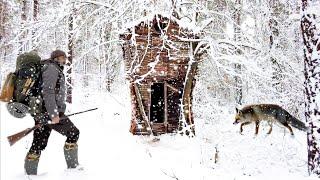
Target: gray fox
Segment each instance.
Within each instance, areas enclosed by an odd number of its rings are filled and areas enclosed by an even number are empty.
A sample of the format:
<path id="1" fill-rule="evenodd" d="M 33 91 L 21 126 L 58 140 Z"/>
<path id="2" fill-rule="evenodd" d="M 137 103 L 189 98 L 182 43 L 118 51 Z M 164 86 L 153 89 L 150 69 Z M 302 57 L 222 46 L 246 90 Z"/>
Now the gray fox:
<path id="1" fill-rule="evenodd" d="M 253 122 L 256 124 L 255 132 L 256 136 L 258 133 L 260 121 L 264 120 L 268 122 L 270 128 L 267 134 L 270 134 L 272 131 L 272 126 L 273 122 L 277 121 L 278 122 L 290 130 L 291 135 L 294 135 L 292 129 L 289 125 L 289 124 L 298 129 L 303 131 L 307 131 L 308 128 L 306 127 L 304 123 L 300 121 L 287 112 L 286 110 L 279 106 L 274 104 L 256 104 L 254 105 L 250 105 L 246 106 L 240 110 L 236 108 L 237 113 L 235 117 L 235 122 L 232 124 L 236 124 L 241 123 L 240 128 L 240 133 L 242 133 L 244 124 L 245 125 L 247 125 Z"/>

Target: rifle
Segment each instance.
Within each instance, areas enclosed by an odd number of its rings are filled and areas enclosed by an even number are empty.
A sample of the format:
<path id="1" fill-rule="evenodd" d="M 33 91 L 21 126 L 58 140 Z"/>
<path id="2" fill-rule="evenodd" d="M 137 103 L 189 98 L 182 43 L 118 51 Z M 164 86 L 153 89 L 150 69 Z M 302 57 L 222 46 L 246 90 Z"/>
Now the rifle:
<path id="1" fill-rule="evenodd" d="M 53 124 L 44 123 L 40 123 L 30 128 L 28 128 L 22 131 L 7 137 L 8 141 L 11 147 L 13 145 L 24 137 L 28 135 L 28 134 L 44 125 L 55 125 Z M 98 108 L 95 108 L 91 109 L 75 113 L 67 115 L 64 117 L 63 117 L 59 119 L 61 120 L 65 119 L 71 116 L 83 113 L 95 110 L 99 109 Z"/>

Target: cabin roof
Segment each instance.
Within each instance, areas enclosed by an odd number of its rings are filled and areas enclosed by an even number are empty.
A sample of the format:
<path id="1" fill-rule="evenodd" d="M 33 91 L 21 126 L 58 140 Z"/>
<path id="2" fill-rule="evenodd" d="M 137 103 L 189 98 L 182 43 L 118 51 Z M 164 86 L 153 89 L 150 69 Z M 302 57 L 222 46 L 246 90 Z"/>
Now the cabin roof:
<path id="1" fill-rule="evenodd" d="M 190 22 L 187 21 L 186 18 L 181 20 L 172 15 L 169 15 L 161 13 L 153 13 L 126 24 L 120 34 L 127 33 L 129 32 L 127 31 L 133 28 L 133 27 L 137 27 L 143 25 L 141 24 L 146 24 L 154 22 L 152 21 L 157 17 L 162 18 L 166 18 L 171 21 L 169 22 L 175 24 L 180 28 L 193 34 L 197 34 L 201 32 L 200 28 L 195 25 L 194 23 Z"/>

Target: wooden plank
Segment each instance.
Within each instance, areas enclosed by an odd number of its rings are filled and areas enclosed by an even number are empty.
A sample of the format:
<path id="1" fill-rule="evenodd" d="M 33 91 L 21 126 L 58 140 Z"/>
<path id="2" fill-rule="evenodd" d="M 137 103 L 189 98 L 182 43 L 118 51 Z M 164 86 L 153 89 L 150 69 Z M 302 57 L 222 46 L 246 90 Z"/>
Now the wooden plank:
<path id="1" fill-rule="evenodd" d="M 166 86 L 170 88 L 172 90 L 178 93 L 180 91 L 178 89 L 167 83 L 166 82 Z"/>
<path id="2" fill-rule="evenodd" d="M 147 116 L 146 115 L 142 101 L 142 100 L 138 86 L 138 84 L 136 83 L 134 83 L 135 94 L 138 102 L 139 109 L 146 127 L 147 127 L 147 130 L 150 135 L 153 135 L 152 128 L 150 124 Z"/>
<path id="3" fill-rule="evenodd" d="M 165 80 L 164 85 L 164 106 L 165 104 L 164 109 L 165 107 L 164 112 L 164 122 L 165 130 L 167 133 L 168 119 L 168 105 L 167 90 L 167 86 L 168 84 Z"/>
<path id="4" fill-rule="evenodd" d="M 131 123 L 130 128 L 130 132 L 133 134 L 135 134 L 135 132 L 138 126 L 137 127 L 138 123 L 136 119 L 138 118 L 137 117 L 137 111 L 136 113 L 137 108 L 136 105 L 136 101 L 133 85 L 134 84 L 130 83 L 130 93 L 131 97 L 132 111 Z"/>

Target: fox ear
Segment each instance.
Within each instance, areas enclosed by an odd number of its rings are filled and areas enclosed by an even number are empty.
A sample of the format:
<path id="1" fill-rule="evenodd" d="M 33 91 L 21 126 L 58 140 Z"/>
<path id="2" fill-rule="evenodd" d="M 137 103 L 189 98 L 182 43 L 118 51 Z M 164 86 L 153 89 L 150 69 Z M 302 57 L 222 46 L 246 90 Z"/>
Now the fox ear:
<path id="1" fill-rule="evenodd" d="M 236 113 L 240 115 L 242 114 L 242 113 L 241 109 L 236 108 Z"/>

